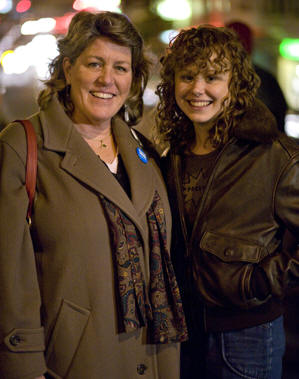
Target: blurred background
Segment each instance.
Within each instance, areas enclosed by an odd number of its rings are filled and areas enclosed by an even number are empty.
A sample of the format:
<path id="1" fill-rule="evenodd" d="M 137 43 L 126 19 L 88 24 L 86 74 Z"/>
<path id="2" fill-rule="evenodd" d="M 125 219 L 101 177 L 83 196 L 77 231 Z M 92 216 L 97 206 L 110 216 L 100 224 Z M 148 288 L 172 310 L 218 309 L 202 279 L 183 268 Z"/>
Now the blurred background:
<path id="1" fill-rule="evenodd" d="M 48 62 L 57 54 L 56 45 L 57 39 L 65 33 L 72 17 L 78 11 L 89 8 L 121 12 L 126 14 L 140 31 L 155 63 L 150 81 L 144 97 L 146 114 L 154 107 L 157 101 L 155 89 L 159 79 L 159 58 L 172 37 L 182 28 L 205 23 L 222 26 L 232 21 L 239 21 L 245 23 L 251 28 L 253 37 L 252 60 L 259 67 L 267 71 L 276 79 L 282 91 L 283 101 L 277 98 L 276 109 L 285 101 L 285 110 L 282 128 L 290 136 L 299 138 L 299 0 L 293 0 L 30 0 L 0 0 L 0 129 L 8 122 L 18 118 L 24 118 L 37 111 L 36 98 L 47 76 Z M 285 362 L 284 379 L 299 378 L 299 293 L 295 290 L 289 294 L 286 303 L 286 317 L 287 347 Z M 141 127 L 146 129 L 150 127 L 151 119 L 145 117 L 146 122 Z M 275 97 L 273 90 L 270 98 Z"/>
<path id="2" fill-rule="evenodd" d="M 153 58 L 157 62 L 170 38 L 181 28 L 208 22 L 219 27 L 234 20 L 244 22 L 252 29 L 253 39 L 252 59 L 260 68 L 265 69 L 277 79 L 286 103 L 286 113 L 283 127 L 287 133 L 299 139 L 299 0 L 125 0 L 0 0 L 0 121 L 2 125 L 11 120 L 25 117 L 37 110 L 35 99 L 42 86 L 42 80 L 46 78 L 49 59 L 56 55 L 56 40 L 65 33 L 71 19 L 77 11 L 88 8 L 117 11 L 127 14 L 142 34 Z M 159 78 L 158 62 L 154 69 L 145 97 L 146 111 L 152 108 L 156 102 L 155 88 Z M 279 107 L 280 99 L 274 108 Z"/>

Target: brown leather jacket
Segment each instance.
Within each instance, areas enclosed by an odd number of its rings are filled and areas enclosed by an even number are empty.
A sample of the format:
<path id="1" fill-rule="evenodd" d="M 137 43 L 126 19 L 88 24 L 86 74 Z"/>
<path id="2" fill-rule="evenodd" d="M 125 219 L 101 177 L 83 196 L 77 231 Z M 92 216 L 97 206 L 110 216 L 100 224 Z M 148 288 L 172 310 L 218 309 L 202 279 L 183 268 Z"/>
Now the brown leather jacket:
<path id="1" fill-rule="evenodd" d="M 192 288 L 209 313 L 214 314 L 214 325 L 212 329 L 230 329 L 236 327 L 234 319 L 239 321 L 238 327 L 251 326 L 275 317 L 282 312 L 280 308 L 273 305 L 283 297 L 286 287 L 299 284 L 299 250 L 295 248 L 298 240 L 294 239 L 293 248 L 283 249 L 282 242 L 286 228 L 299 237 L 299 145 L 284 135 L 277 135 L 272 115 L 259 101 L 254 107 L 246 112 L 234 135 L 220 152 L 198 209 L 191 236 L 187 237 L 184 214 L 184 208 L 181 181 L 181 155 L 171 151 L 165 161 L 165 173 L 175 222 L 172 252 L 174 262 L 186 293 L 186 274 L 193 279 Z M 194 303 L 194 291 L 191 298 Z M 204 321 L 209 325 L 209 319 Z"/>

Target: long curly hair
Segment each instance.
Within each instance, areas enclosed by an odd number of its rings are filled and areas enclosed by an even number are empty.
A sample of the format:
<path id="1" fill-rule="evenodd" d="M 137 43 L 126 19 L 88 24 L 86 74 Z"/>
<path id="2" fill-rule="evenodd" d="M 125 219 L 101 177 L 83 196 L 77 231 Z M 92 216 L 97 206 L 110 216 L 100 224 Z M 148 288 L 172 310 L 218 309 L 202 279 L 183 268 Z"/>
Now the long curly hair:
<path id="1" fill-rule="evenodd" d="M 53 96 L 57 94 L 59 101 L 62 103 L 67 114 L 71 117 L 74 110 L 74 106 L 69 95 L 69 86 L 66 81 L 63 68 L 64 57 L 68 57 L 71 63 L 74 64 L 76 60 L 89 45 L 96 39 L 100 37 L 104 37 L 119 45 L 125 46 L 130 48 L 132 55 L 132 65 L 133 79 L 130 94 L 127 100 L 118 113 L 118 115 L 130 125 L 135 125 L 139 120 L 143 113 L 143 94 L 149 78 L 149 69 L 151 62 L 146 56 L 143 40 L 141 36 L 126 16 L 118 13 L 110 12 L 101 12 L 95 13 L 87 11 L 80 11 L 72 19 L 66 36 L 58 41 L 58 48 L 59 54 L 49 65 L 50 79 L 44 82 L 46 88 L 41 91 L 38 97 L 38 103 L 41 109 L 45 109 Z"/>
<path id="2" fill-rule="evenodd" d="M 228 96 L 222 101 L 222 109 L 210 131 L 210 141 L 215 148 L 227 141 L 233 128 L 237 127 L 239 119 L 246 109 L 252 105 L 258 88 L 261 83 L 253 68 L 249 57 L 234 31 L 227 28 L 208 25 L 200 26 L 181 30 L 179 34 L 171 40 L 165 54 L 160 61 L 162 66 L 160 71 L 161 79 L 156 92 L 159 97 L 156 115 L 156 125 L 154 133 L 154 140 L 161 146 L 170 146 L 179 149 L 184 149 L 194 141 L 195 135 L 193 123 L 182 111 L 178 106 L 175 99 L 175 73 L 189 65 L 196 66 L 198 72 L 204 72 L 211 67 L 218 73 L 229 71 L 230 75 Z"/>

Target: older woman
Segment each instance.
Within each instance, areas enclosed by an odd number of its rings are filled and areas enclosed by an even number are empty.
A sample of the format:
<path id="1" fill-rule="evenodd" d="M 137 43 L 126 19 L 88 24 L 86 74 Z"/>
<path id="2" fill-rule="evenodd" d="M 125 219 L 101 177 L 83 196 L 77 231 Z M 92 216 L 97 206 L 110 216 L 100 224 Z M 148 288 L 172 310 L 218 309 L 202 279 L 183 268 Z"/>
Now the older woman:
<path id="1" fill-rule="evenodd" d="M 165 170 L 174 217 L 179 220 L 174 226 L 172 254 L 184 293 L 186 313 L 190 329 L 190 340 L 182 345 L 182 378 L 258 378 L 277 379 L 281 377 L 284 348 L 283 312 L 282 301 L 287 286 L 299 286 L 299 251 L 295 249 L 299 234 L 299 146 L 277 130 L 273 116 L 263 104 L 255 99 L 259 81 L 252 67 L 248 56 L 235 34 L 228 29 L 202 25 L 196 28 L 182 30 L 171 43 L 162 61 L 161 82 L 158 88 L 160 103 L 158 107 L 158 138 L 171 147 L 165 162 Z M 282 238 L 288 229 L 297 237 L 287 249 Z"/>
<path id="2" fill-rule="evenodd" d="M 159 172 L 152 159 L 133 136 L 127 124 L 134 125 L 142 114 L 142 97 L 148 76 L 148 62 L 144 56 L 142 39 L 126 16 L 108 12 L 100 13 L 80 12 L 73 18 L 67 35 L 59 41 L 59 54 L 50 65 L 51 76 L 38 99 L 40 111 L 31 117 L 38 139 L 38 165 L 37 188 L 31 230 L 26 221 L 27 197 L 25 187 L 26 142 L 23 130 L 18 123 L 10 124 L 1 135 L 0 260 L 0 340 L 0 377 L 5 379 L 46 377 L 76 379 L 91 378 L 128 379 L 137 378 L 141 375 L 151 379 L 178 379 L 178 343 L 186 338 L 184 318 L 178 289 L 169 258 L 170 212 L 165 189 Z"/>

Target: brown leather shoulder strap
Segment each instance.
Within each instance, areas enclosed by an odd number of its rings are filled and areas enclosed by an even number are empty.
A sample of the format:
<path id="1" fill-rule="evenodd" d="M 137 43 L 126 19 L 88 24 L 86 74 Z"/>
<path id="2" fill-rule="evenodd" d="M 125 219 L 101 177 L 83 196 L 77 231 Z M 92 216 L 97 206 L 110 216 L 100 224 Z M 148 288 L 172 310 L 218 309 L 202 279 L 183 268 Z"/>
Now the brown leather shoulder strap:
<path id="1" fill-rule="evenodd" d="M 27 212 L 27 220 L 30 226 L 31 224 L 31 217 L 34 198 L 36 185 L 37 165 L 37 141 L 35 132 L 32 123 L 28 120 L 15 120 L 15 122 L 20 122 L 23 126 L 25 128 L 27 144 L 27 149 L 26 172 L 26 189 L 28 194 L 29 202 Z"/>

